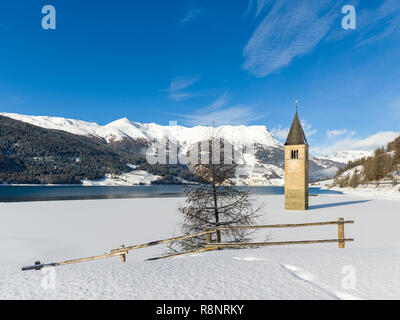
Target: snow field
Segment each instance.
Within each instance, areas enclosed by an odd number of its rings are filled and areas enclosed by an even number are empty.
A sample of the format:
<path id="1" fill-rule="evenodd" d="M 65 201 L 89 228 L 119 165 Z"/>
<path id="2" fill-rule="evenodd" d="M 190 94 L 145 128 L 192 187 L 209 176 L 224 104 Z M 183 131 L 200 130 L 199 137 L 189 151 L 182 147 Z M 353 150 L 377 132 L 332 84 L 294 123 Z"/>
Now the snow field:
<path id="1" fill-rule="evenodd" d="M 310 198 L 311 210 L 304 212 L 283 210 L 283 196 L 257 196 L 257 201 L 264 202 L 264 215 L 261 223 L 294 223 L 335 220 L 340 217 L 356 220 L 354 225 L 345 225 L 345 236 L 355 238 L 354 242 L 346 243 L 346 249 L 338 249 L 336 244 L 271 247 L 267 248 L 217 251 L 156 261 L 142 260 L 162 254 L 165 247 L 159 246 L 131 251 L 125 264 L 121 263 L 118 257 L 57 267 L 52 270 L 21 272 L 20 268 L 39 259 L 45 263 L 101 254 L 122 244 L 128 245 L 163 239 L 179 234 L 180 217 L 176 210 L 185 198 L 96 200 L 19 203 L 0 203 L 0 299 L 400 299 L 400 234 L 398 230 L 400 219 L 398 201 L 373 200 L 349 195 L 322 195 Z M 270 241 L 294 240 L 331 239 L 337 238 L 337 226 L 333 225 L 319 227 L 280 229 L 257 232 L 257 239 L 263 241 L 267 236 Z"/>

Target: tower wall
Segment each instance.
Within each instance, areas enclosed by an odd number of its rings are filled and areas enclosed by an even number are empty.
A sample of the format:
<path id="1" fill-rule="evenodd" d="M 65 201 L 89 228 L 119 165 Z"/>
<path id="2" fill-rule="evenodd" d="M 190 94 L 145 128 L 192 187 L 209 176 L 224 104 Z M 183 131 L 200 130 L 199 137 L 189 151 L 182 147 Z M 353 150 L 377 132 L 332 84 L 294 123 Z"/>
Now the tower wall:
<path id="1" fill-rule="evenodd" d="M 307 210 L 308 208 L 308 146 L 304 144 L 305 145 L 289 145 L 285 146 L 285 209 L 290 210 Z M 292 151 L 298 151 L 298 156 L 296 159 L 292 159 Z"/>

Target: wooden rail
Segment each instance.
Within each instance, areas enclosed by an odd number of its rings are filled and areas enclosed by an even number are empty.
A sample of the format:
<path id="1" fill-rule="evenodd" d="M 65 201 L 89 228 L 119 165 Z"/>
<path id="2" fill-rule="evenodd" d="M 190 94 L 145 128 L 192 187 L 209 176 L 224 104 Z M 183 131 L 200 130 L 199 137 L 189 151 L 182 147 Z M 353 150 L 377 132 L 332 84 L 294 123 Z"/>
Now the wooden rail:
<path id="1" fill-rule="evenodd" d="M 255 247 L 267 246 L 282 245 L 308 244 L 327 243 L 332 243 L 337 242 L 339 248 L 345 248 L 345 241 L 355 241 L 351 238 L 344 238 L 344 224 L 354 224 L 354 220 L 349 220 L 345 221 L 344 218 L 340 218 L 334 221 L 308 223 L 290 224 L 261 225 L 255 226 L 225 226 L 213 227 L 206 229 L 206 243 L 204 247 L 205 249 L 214 250 L 222 248 L 232 248 Z M 338 239 L 316 240 L 285 241 L 279 242 L 244 243 L 222 243 L 212 242 L 212 234 L 221 231 L 253 229 L 282 228 L 308 227 L 315 226 L 323 226 L 325 225 L 338 225 Z M 205 251 L 202 249 L 193 251 L 180 253 L 149 259 L 150 260 L 155 260 L 173 257 L 180 255 Z"/>
<path id="2" fill-rule="evenodd" d="M 335 221 L 321 222 L 308 223 L 290 224 L 281 224 L 269 225 L 247 226 L 222 226 L 213 228 L 209 228 L 209 231 L 214 229 L 214 232 L 218 230 L 222 231 L 244 229 L 255 229 L 276 228 L 284 228 L 305 227 L 316 226 L 340 224 L 354 224 L 354 221 L 352 220 L 345 221 L 343 218 L 338 218 L 340 219 Z"/>
<path id="3" fill-rule="evenodd" d="M 136 245 L 128 246 L 121 245 L 120 248 L 110 250 L 110 253 L 94 256 L 45 264 L 40 263 L 40 261 L 36 261 L 34 265 L 22 267 L 22 271 L 33 270 L 39 270 L 45 267 L 52 267 L 70 264 L 119 256 L 121 262 L 126 262 L 126 255 L 131 250 L 149 247 L 195 237 L 206 236 L 206 242 L 205 247 L 195 250 L 184 252 L 153 258 L 147 259 L 148 261 L 174 257 L 182 255 L 209 251 L 224 248 L 257 247 L 264 246 L 285 245 L 302 244 L 327 243 L 338 242 L 339 248 L 345 248 L 345 241 L 354 241 L 354 239 L 344 237 L 344 224 L 354 224 L 353 220 L 346 221 L 341 217 L 337 221 L 317 222 L 311 223 L 289 224 L 262 225 L 252 226 L 226 226 L 210 227 L 199 233 L 180 236 L 170 238 Z M 218 231 L 223 231 L 245 229 L 287 228 L 332 225 L 334 224 L 338 225 L 338 239 L 318 240 L 306 240 L 294 241 L 272 242 L 250 243 L 222 243 L 212 242 L 212 234 Z"/>
<path id="4" fill-rule="evenodd" d="M 278 245 L 282 245 L 305 244 L 328 243 L 339 242 L 350 241 L 354 241 L 354 239 L 350 238 L 346 239 L 342 239 L 314 240 L 308 240 L 294 241 L 272 242 L 250 243 L 213 243 L 207 244 L 206 243 L 205 248 L 231 248 L 250 247 L 271 246 Z"/>
<path id="5" fill-rule="evenodd" d="M 195 234 L 193 234 L 175 237 L 167 239 L 150 242 L 126 247 L 122 244 L 120 248 L 110 250 L 110 253 L 89 257 L 75 259 L 59 262 L 44 264 L 40 263 L 40 261 L 36 261 L 34 265 L 22 267 L 21 271 L 35 270 L 39 270 L 45 267 L 52 267 L 70 264 L 96 260 L 101 259 L 108 258 L 116 256 L 120 256 L 121 263 L 126 261 L 126 254 L 131 250 L 153 246 L 168 243 L 175 241 L 196 237 L 206 235 L 215 232 L 214 230 L 206 230 Z M 203 249 L 196 250 L 197 252 L 204 251 L 209 251 L 212 249 L 207 249 L 203 248 Z M 184 253 L 172 255 L 170 256 L 178 256 L 176 255 L 195 253 L 193 252 L 184 252 Z M 155 261 L 160 258 L 154 258 Z"/>
<path id="6" fill-rule="evenodd" d="M 110 252 L 114 254 L 119 254 L 122 252 L 128 251 L 136 249 L 148 247 L 163 244 L 169 243 L 175 241 L 182 240 L 195 237 L 202 236 L 211 233 L 215 233 L 214 229 L 209 229 L 211 230 L 205 230 L 205 231 L 194 234 L 179 236 L 163 240 L 154 241 L 142 244 L 135 245 L 122 248 L 114 249 L 113 248 Z"/>
<path id="7" fill-rule="evenodd" d="M 173 254 L 169 255 L 152 258 L 147 259 L 146 261 L 151 261 L 163 259 L 168 258 L 175 257 L 183 255 L 197 253 L 209 251 L 215 250 L 218 248 L 210 247 L 206 247 L 202 248 L 190 251 Z"/>

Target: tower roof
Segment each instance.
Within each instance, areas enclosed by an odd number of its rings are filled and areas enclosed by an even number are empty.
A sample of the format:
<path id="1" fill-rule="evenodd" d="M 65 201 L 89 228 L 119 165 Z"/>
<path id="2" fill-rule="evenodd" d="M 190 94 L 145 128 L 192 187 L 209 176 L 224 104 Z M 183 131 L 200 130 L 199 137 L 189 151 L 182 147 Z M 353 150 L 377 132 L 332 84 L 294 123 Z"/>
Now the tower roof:
<path id="1" fill-rule="evenodd" d="M 303 144 L 308 145 L 306 137 L 299 119 L 297 111 L 296 112 L 296 113 L 289 132 L 285 145 L 301 145 Z"/>

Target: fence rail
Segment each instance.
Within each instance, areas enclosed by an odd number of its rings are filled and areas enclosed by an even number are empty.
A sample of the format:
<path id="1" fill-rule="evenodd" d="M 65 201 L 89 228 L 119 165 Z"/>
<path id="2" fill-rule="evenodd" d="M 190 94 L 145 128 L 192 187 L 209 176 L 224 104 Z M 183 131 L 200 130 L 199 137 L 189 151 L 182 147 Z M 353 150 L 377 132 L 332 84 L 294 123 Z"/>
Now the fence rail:
<path id="1" fill-rule="evenodd" d="M 52 267 L 101 259 L 119 256 L 121 262 L 126 262 L 126 255 L 132 250 L 159 245 L 196 237 L 206 236 L 206 243 L 203 248 L 195 250 L 168 255 L 154 258 L 147 259 L 148 261 L 169 258 L 191 253 L 203 252 L 225 248 L 233 248 L 256 247 L 280 245 L 308 244 L 323 243 L 330 243 L 337 242 L 340 249 L 344 248 L 347 241 L 354 241 L 354 239 L 344 237 L 344 224 L 354 224 L 354 220 L 349 220 L 345 221 L 342 217 L 335 221 L 292 224 L 258 225 L 254 226 L 224 226 L 210 227 L 199 233 L 185 235 L 136 245 L 128 246 L 121 245 L 120 248 L 110 250 L 111 253 L 94 256 L 63 261 L 59 262 L 44 264 L 37 260 L 34 265 L 22 267 L 22 271 L 33 270 L 39 270 L 45 267 Z M 288 228 L 317 226 L 330 225 L 338 225 L 338 239 L 316 240 L 282 241 L 278 242 L 239 243 L 224 243 L 212 242 L 212 235 L 218 231 L 224 231 L 246 229 Z"/>
<path id="2" fill-rule="evenodd" d="M 346 238 L 348 239 L 342 239 L 314 240 L 308 240 L 292 241 L 272 242 L 250 243 L 213 243 L 207 244 L 206 243 L 205 248 L 231 248 L 252 247 L 271 246 L 278 245 L 282 245 L 305 244 L 328 243 L 346 241 L 354 241 L 354 239 L 350 238 Z"/>
<path id="3" fill-rule="evenodd" d="M 222 226 L 213 228 L 209 228 L 209 230 L 213 230 L 217 231 L 218 230 L 220 231 L 244 229 L 255 229 L 276 228 L 288 228 L 299 227 L 320 226 L 324 225 L 341 224 L 352 224 L 355 222 L 352 220 L 345 221 L 343 218 L 338 218 L 340 219 L 335 221 L 319 222 L 310 223 L 288 224 L 281 224 L 269 225 L 247 226 Z M 342 219 L 344 220 L 339 220 Z"/>

